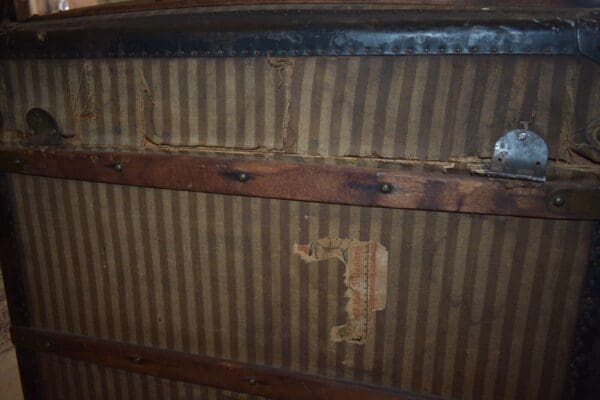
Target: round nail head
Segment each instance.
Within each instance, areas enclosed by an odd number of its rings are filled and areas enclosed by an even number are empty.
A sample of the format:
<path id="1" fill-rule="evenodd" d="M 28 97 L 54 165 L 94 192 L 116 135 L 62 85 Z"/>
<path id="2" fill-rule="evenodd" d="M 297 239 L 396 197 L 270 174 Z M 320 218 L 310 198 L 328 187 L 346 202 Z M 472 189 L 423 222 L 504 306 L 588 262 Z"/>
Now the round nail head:
<path id="1" fill-rule="evenodd" d="M 552 202 L 552 204 L 556 207 L 563 207 L 566 202 L 566 201 L 563 195 L 559 194 L 557 194 L 553 197 Z"/>
<path id="2" fill-rule="evenodd" d="M 392 188 L 391 184 L 387 183 L 382 183 L 380 186 L 380 191 L 383 193 L 390 193 L 392 189 Z"/>

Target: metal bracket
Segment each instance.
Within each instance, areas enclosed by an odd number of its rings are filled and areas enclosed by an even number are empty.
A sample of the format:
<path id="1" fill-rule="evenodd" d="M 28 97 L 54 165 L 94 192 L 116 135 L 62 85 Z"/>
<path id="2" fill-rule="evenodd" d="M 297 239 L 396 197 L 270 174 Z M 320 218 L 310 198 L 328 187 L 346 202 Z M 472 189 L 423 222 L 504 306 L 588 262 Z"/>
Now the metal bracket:
<path id="1" fill-rule="evenodd" d="M 597 12 L 593 12 L 588 18 L 581 18 L 578 22 L 577 37 L 579 50 L 581 54 L 590 58 L 596 62 L 600 62 L 600 14 Z"/>
<path id="2" fill-rule="evenodd" d="M 492 162 L 489 170 L 486 171 L 486 175 L 492 176 L 535 181 L 542 182 L 546 181 L 546 170 L 548 155 L 548 148 L 546 143 L 541 136 L 525 127 L 524 129 L 511 130 L 499 138 L 495 144 Z"/>
<path id="3" fill-rule="evenodd" d="M 173 10 L 166 14 L 160 11 L 124 14 L 117 18 L 106 16 L 42 20 L 24 23 L 6 24 L 0 30 L 0 59 L 150 57 L 245 57 L 268 56 L 295 57 L 299 56 L 440 55 L 519 55 L 585 55 L 598 61 L 598 33 L 600 23 L 594 15 L 577 17 L 574 11 L 568 13 L 524 11 L 510 14 L 500 10 L 488 11 L 380 10 L 332 9 L 271 9 L 257 8 L 246 10 L 217 10 L 189 9 Z"/>
<path id="4" fill-rule="evenodd" d="M 57 145 L 61 144 L 61 137 L 58 126 L 54 118 L 46 111 L 40 108 L 31 108 L 26 115 L 26 120 L 31 132 L 30 143 L 28 144 L 39 145 Z"/>

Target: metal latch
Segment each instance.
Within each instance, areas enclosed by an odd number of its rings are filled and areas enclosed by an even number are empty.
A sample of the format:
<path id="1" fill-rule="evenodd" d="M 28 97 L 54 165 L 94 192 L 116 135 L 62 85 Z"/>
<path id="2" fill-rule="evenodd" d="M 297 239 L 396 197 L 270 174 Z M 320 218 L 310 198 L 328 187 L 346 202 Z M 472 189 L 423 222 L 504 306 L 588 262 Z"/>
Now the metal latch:
<path id="1" fill-rule="evenodd" d="M 498 139 L 494 147 L 493 158 L 489 170 L 485 171 L 486 175 L 491 176 L 535 181 L 542 182 L 546 181 L 546 169 L 548 157 L 548 148 L 546 143 L 542 137 L 525 126 L 524 129 L 518 129 L 509 131 Z"/>

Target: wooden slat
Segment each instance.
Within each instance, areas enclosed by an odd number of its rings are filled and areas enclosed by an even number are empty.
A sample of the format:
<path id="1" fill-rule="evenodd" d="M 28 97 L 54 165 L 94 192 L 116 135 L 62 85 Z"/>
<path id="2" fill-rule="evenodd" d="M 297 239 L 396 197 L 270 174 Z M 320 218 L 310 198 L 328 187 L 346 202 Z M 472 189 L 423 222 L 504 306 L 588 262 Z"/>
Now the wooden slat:
<path id="1" fill-rule="evenodd" d="M 600 187 L 567 182 L 551 182 L 541 183 L 435 173 L 419 173 L 410 171 L 289 162 L 205 157 L 187 154 L 161 153 L 99 152 L 55 150 L 0 150 L 0 170 L 32 175 L 169 189 L 328 203 L 497 215 L 504 215 L 567 219 L 600 219 L 600 208 L 594 205 L 600 197 Z M 559 207 L 552 205 L 552 198 L 557 192 L 566 199 L 566 204 Z M 386 183 L 392 186 L 389 193 L 383 193 L 380 188 Z M 239 180 L 242 173 L 246 174 L 247 181 Z M 118 164 L 121 170 L 114 168 Z"/>
<path id="2" fill-rule="evenodd" d="M 529 7 L 533 8 L 546 7 L 595 7 L 594 2 L 590 0 L 580 1 L 576 4 L 568 0 L 508 0 L 500 3 L 493 0 L 486 1 L 472 0 L 371 0 L 367 1 L 363 0 L 244 0 L 168 0 L 159 1 L 139 0 L 131 0 L 114 3 L 77 8 L 47 15 L 35 16 L 35 19 L 60 18 L 98 15 L 114 13 L 196 7 L 237 6 L 286 5 L 311 4 L 318 5 L 351 4 L 384 5 L 397 7 L 442 8 L 452 8 L 456 9 L 490 7 Z M 24 11 L 29 9 L 22 5 L 27 0 L 14 0 L 17 9 L 21 8 L 24 10 L 16 15 L 20 21 L 30 17 L 30 13 Z"/>
<path id="3" fill-rule="evenodd" d="M 386 388 L 326 379 L 282 370 L 266 368 L 202 356 L 80 336 L 20 327 L 12 327 L 11 332 L 14 343 L 20 348 L 54 354 L 59 356 L 157 377 L 209 386 L 237 392 L 268 397 L 274 399 L 303 400 L 334 399 L 389 400 L 416 400 L 433 399 L 437 397 L 418 395 Z"/>

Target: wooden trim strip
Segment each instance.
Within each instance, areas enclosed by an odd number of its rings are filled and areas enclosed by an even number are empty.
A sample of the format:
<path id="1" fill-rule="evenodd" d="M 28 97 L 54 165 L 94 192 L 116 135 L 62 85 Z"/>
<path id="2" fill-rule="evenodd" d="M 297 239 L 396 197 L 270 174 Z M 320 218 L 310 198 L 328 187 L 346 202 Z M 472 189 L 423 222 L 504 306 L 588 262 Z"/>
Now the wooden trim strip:
<path id="1" fill-rule="evenodd" d="M 208 357 L 81 336 L 21 327 L 12 327 L 11 332 L 14 343 L 19 347 L 33 351 L 55 354 L 59 356 L 152 376 L 197 384 L 276 399 L 303 400 L 331 399 L 362 400 L 415 400 L 436 399 L 437 397 L 418 395 L 392 389 L 328 379 L 277 369 L 255 366 Z"/>
<path id="2" fill-rule="evenodd" d="M 0 172 L 0 262 L 11 323 L 15 325 L 29 326 L 30 322 L 26 294 L 23 279 L 19 248 L 14 227 L 15 223 L 12 210 L 11 189 L 7 175 Z M 24 398 L 29 399 L 35 399 L 40 398 L 38 391 L 39 386 L 38 367 L 37 361 L 34 353 L 24 350 L 17 352 L 17 357 Z"/>
<path id="3" fill-rule="evenodd" d="M 520 216 L 562 219 L 600 219 L 600 207 L 592 205 L 600 198 L 600 187 L 568 182 L 551 182 L 541 183 L 435 173 L 420 173 L 408 171 L 292 162 L 204 157 L 198 155 L 151 152 L 138 153 L 124 152 L 100 152 L 53 150 L 0 150 L 0 171 L 59 178 L 167 189 L 328 203 L 497 215 Z M 563 199 L 559 206 L 552 203 L 558 193 Z"/>
<path id="4" fill-rule="evenodd" d="M 85 16 L 91 16 L 116 13 L 199 7 L 233 6 L 290 5 L 307 4 L 320 5 L 351 4 L 383 5 L 408 8 L 430 9 L 434 8 L 443 9 L 455 9 L 478 8 L 485 6 L 496 6 L 495 2 L 491 1 L 483 3 L 479 0 L 431 0 L 427 1 L 411 0 L 284 0 L 165 0 L 161 1 L 135 0 L 77 8 L 45 15 L 31 15 L 28 7 L 24 8 L 23 4 L 27 0 L 13 0 L 18 8 L 23 6 L 23 11 L 17 14 L 19 20 L 25 20 L 29 18 L 33 20 L 54 19 Z M 597 5 L 591 0 L 580 0 L 575 5 L 573 1 L 565 0 L 529 0 L 525 2 L 517 0 L 506 0 L 503 4 L 503 8 L 510 7 L 528 8 L 551 7 L 592 8 Z"/>

